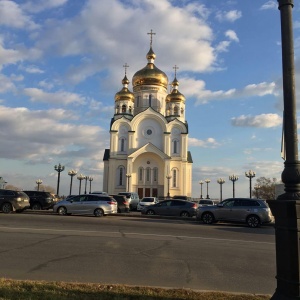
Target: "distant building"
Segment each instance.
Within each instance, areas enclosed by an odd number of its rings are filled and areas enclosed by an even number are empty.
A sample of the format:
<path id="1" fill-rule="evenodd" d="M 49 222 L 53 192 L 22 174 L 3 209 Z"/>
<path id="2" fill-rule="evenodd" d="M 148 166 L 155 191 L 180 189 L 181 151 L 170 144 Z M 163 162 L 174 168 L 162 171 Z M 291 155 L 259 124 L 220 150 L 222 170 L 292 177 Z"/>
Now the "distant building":
<path id="1" fill-rule="evenodd" d="M 8 183 L 2 178 L 4 177 L 0 177 L 0 189 L 4 189 L 5 188 L 5 184 Z"/>
<path id="2" fill-rule="evenodd" d="M 113 194 L 126 191 L 137 192 L 140 198 L 147 196 L 161 197 L 169 195 L 185 195 L 191 198 L 192 184 L 192 157 L 188 149 L 188 124 L 185 118 L 185 96 L 178 91 L 179 82 L 176 77 L 176 65 L 174 79 L 171 85 L 172 89 L 168 94 L 168 78 L 166 74 L 155 66 L 154 62 L 156 55 L 152 48 L 152 30 L 151 32 L 150 49 L 146 56 L 148 63 L 144 68 L 136 72 L 132 78 L 133 92 L 128 89 L 129 81 L 126 74 L 127 64 L 125 64 L 125 75 L 122 81 L 123 87 L 115 96 L 115 112 L 110 125 L 110 149 L 105 149 L 103 160 L 104 168 L 103 191 Z"/>

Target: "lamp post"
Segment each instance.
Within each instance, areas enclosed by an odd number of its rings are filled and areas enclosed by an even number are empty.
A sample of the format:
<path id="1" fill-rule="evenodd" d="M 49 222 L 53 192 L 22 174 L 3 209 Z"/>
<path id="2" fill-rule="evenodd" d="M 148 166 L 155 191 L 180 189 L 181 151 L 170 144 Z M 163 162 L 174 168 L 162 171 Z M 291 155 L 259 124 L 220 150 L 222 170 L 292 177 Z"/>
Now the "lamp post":
<path id="1" fill-rule="evenodd" d="M 276 200 L 269 200 L 267 201 L 275 218 L 276 261 L 276 277 L 277 285 L 276 290 L 271 299 L 277 300 L 300 299 L 300 246 L 299 242 L 300 226 L 300 211 L 299 207 L 300 203 L 300 163 L 298 159 L 298 143 L 297 124 L 295 86 L 294 44 L 293 41 L 293 30 L 292 11 L 294 4 L 294 0 L 278 0 L 278 7 L 280 11 L 281 21 L 281 42 L 282 48 L 283 90 L 284 113 L 283 124 L 283 143 L 285 151 L 284 156 L 285 160 L 284 167 L 281 177 L 284 187 L 285 193 L 278 196 Z"/>
<path id="2" fill-rule="evenodd" d="M 247 172 L 245 172 L 245 176 L 248 178 L 249 178 L 249 184 L 250 194 L 250 198 L 252 198 L 252 178 L 254 178 L 256 174 L 254 171 L 250 170 Z"/>
<path id="3" fill-rule="evenodd" d="M 89 180 L 89 176 L 85 176 L 85 190 L 84 194 L 87 194 L 87 181 Z"/>
<path id="4" fill-rule="evenodd" d="M 226 181 L 222 178 L 220 178 L 216 181 L 220 184 L 220 201 L 222 201 L 222 186 L 225 182 Z"/>
<path id="5" fill-rule="evenodd" d="M 69 195 L 73 194 L 72 193 L 72 188 L 73 178 L 77 173 L 78 172 L 74 170 L 70 170 L 69 172 L 68 170 L 68 174 L 71 178 L 70 185 L 70 190 Z"/>
<path id="6" fill-rule="evenodd" d="M 93 177 L 89 176 L 89 179 L 88 179 L 90 183 L 89 188 L 89 193 L 91 193 L 91 184 L 93 180 Z"/>
<path id="7" fill-rule="evenodd" d="M 126 174 L 127 180 L 127 192 L 129 192 L 130 181 L 131 175 L 132 174 Z"/>
<path id="8" fill-rule="evenodd" d="M 229 178 L 229 180 L 232 181 L 233 185 L 233 198 L 235 198 L 235 183 L 238 179 L 238 176 L 237 176 L 233 174 L 234 175 L 230 175 Z"/>
<path id="9" fill-rule="evenodd" d="M 85 176 L 83 174 L 79 174 L 77 177 L 77 178 L 80 182 L 79 187 L 79 196 L 81 193 L 81 181 L 85 179 Z"/>
<path id="10" fill-rule="evenodd" d="M 206 199 L 211 199 L 209 198 L 208 189 L 208 184 L 209 184 L 211 180 L 209 179 L 205 179 L 204 181 L 206 182 L 207 186 L 207 195 Z"/>
<path id="11" fill-rule="evenodd" d="M 171 175 L 167 175 L 166 177 L 168 181 L 168 187 L 167 198 L 170 198 L 170 179 L 173 177 Z"/>
<path id="12" fill-rule="evenodd" d="M 60 178 L 60 174 L 63 170 L 64 172 L 65 167 L 63 166 L 59 163 L 59 164 L 54 166 L 55 171 L 59 172 L 58 173 L 57 188 L 57 197 L 59 197 L 59 192 Z"/>
<path id="13" fill-rule="evenodd" d="M 44 182 L 40 179 L 39 179 L 37 180 L 36 181 L 37 187 L 37 191 L 41 190 L 40 189 L 40 185 Z"/>
<path id="14" fill-rule="evenodd" d="M 202 189 L 204 182 L 205 181 L 200 180 L 199 183 L 201 186 L 201 190 L 200 199 L 203 199 Z"/>

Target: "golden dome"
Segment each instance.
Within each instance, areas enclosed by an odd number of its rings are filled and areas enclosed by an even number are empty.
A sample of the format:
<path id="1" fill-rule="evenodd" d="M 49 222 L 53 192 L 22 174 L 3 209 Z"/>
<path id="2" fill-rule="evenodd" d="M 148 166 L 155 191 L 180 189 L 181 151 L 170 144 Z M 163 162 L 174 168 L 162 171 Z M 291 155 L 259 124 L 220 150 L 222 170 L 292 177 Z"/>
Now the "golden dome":
<path id="1" fill-rule="evenodd" d="M 133 77 L 132 81 L 133 87 L 144 85 L 156 85 L 161 86 L 165 88 L 167 88 L 168 84 L 168 78 L 166 74 L 155 66 L 154 63 L 156 56 L 152 49 L 152 47 L 150 47 L 150 49 L 146 56 L 148 60 L 148 64 L 142 69 L 136 72 Z"/>
<path id="2" fill-rule="evenodd" d="M 185 102 L 185 96 L 178 91 L 179 82 L 178 81 L 176 77 L 175 77 L 172 83 L 172 86 L 173 88 L 170 94 L 168 94 L 166 98 L 166 102 Z"/>
<path id="3" fill-rule="evenodd" d="M 128 89 L 129 79 L 128 81 L 126 74 L 122 81 L 123 86 L 122 90 L 121 90 L 115 94 L 115 101 L 130 101 L 134 102 L 134 94 Z"/>

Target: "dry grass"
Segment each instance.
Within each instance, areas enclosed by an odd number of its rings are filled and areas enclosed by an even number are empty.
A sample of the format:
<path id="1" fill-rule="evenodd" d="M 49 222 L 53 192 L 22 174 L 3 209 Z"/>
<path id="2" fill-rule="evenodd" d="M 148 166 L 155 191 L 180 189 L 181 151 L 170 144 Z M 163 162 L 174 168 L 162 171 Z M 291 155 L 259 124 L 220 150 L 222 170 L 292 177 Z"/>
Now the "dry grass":
<path id="1" fill-rule="evenodd" d="M 163 300 L 172 299 L 179 300 L 183 299 L 190 300 L 265 300 L 270 299 L 270 295 L 262 295 L 235 294 L 218 292 L 200 292 L 184 289 L 168 289 L 160 288 L 136 287 L 121 285 L 84 284 L 78 283 L 51 282 L 37 281 L 18 281 L 14 280 L 0 279 L 0 300 L 86 300 L 139 300 Z"/>

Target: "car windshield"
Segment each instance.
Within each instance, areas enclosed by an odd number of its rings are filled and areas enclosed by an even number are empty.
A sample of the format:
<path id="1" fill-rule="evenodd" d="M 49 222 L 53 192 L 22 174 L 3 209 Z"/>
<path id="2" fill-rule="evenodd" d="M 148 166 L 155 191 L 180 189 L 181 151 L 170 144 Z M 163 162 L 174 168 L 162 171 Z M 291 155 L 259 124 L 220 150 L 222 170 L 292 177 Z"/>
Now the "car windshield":
<path id="1" fill-rule="evenodd" d="M 152 202 L 156 201 L 152 198 L 145 198 L 140 201 L 142 202 Z"/>

